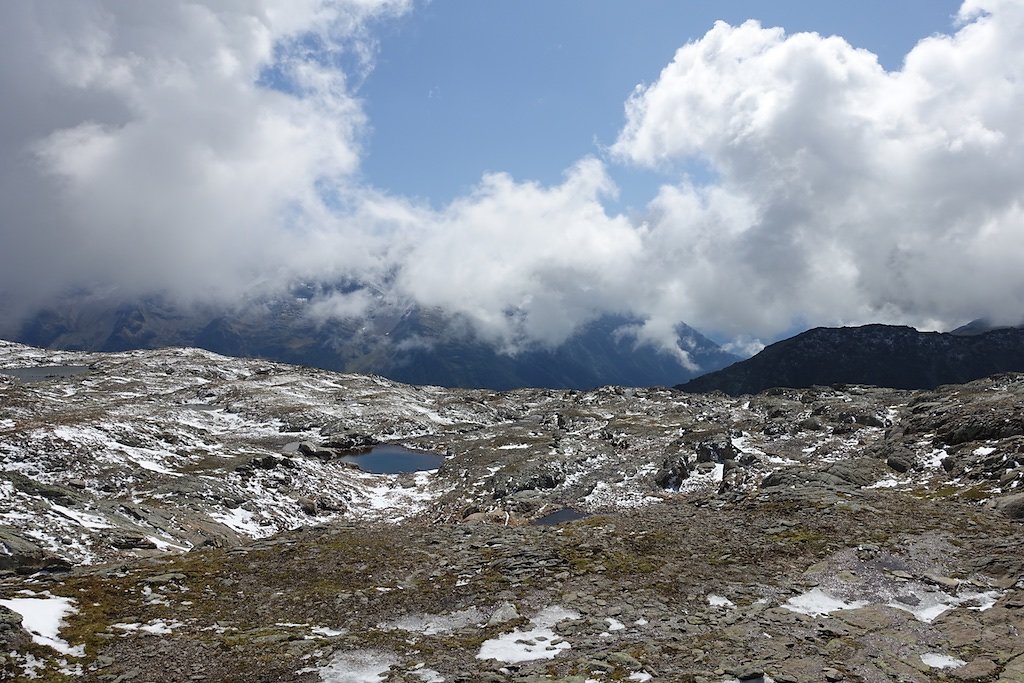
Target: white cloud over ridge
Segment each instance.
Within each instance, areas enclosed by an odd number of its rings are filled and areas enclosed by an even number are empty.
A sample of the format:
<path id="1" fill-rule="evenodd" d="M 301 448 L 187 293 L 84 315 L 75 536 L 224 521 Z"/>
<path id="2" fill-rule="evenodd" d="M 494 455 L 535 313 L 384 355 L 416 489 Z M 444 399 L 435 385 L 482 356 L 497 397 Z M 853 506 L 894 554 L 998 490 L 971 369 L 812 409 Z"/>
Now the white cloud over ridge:
<path id="1" fill-rule="evenodd" d="M 982 315 L 1017 323 L 1024 312 L 1024 5 L 1006 0 L 968 0 L 955 33 L 921 40 L 898 71 L 885 71 L 874 56 L 837 38 L 722 22 L 680 50 L 654 83 L 637 89 L 627 103 L 624 127 L 605 158 L 581 158 L 553 187 L 488 173 L 472 192 L 437 210 L 359 184 L 360 158 L 369 123 L 353 86 L 373 62 L 372 23 L 410 11 L 409 2 L 382 0 L 185 3 L 56 2 L 17 0 L 0 5 L 0 86 L 16 105 L 0 109 L 0 200 L 7 209 L 0 230 L 0 291 L 25 306 L 78 286 L 113 286 L 124 292 L 169 292 L 185 300 L 231 300 L 303 280 L 355 279 L 374 283 L 386 298 L 436 306 L 468 318 L 484 336 L 509 349 L 533 342 L 556 345 L 581 324 L 605 313 L 631 314 L 647 321 L 640 338 L 667 340 L 678 322 L 728 335 L 772 336 L 796 325 L 888 321 L 944 326 Z M 616 190 L 608 170 L 620 163 L 660 169 L 667 178 L 642 215 L 626 217 L 605 208 Z M 376 301 L 362 292 L 317 303 L 324 315 L 358 315 Z M 675 171 L 696 158 L 712 169 L 711 180 L 687 178 Z"/>

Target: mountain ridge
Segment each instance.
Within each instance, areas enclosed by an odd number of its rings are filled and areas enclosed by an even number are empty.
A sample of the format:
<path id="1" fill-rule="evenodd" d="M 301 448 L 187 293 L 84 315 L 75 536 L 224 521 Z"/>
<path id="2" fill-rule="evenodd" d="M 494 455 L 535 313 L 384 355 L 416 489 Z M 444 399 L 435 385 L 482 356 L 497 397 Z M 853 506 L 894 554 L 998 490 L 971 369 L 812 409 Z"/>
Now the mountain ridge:
<path id="1" fill-rule="evenodd" d="M 42 310 L 25 322 L 13 337 L 14 341 L 44 348 L 85 351 L 118 351 L 172 347 L 196 347 L 229 356 L 259 358 L 337 371 L 377 374 L 402 383 L 501 390 L 526 387 L 587 389 L 602 385 L 667 386 L 724 366 L 738 359 L 692 328 L 683 324 L 677 327 L 677 344 L 701 370 L 686 368 L 675 354 L 637 340 L 627 332 L 642 322 L 626 316 L 607 315 L 590 322 L 557 347 L 528 346 L 514 354 L 504 353 L 474 333 L 469 321 L 434 309 L 411 306 L 380 305 L 361 318 L 327 319 L 315 316 L 311 299 L 298 297 L 253 303 L 240 309 L 182 308 L 157 298 L 113 304 L 105 300 L 72 302 Z"/>
<path id="2" fill-rule="evenodd" d="M 972 334 L 922 332 L 907 326 L 874 324 L 854 327 L 818 327 L 770 345 L 754 356 L 676 386 L 680 390 L 690 393 L 721 391 L 729 395 L 752 394 L 775 387 L 807 387 L 816 385 L 859 384 L 902 389 L 933 389 L 941 385 L 967 382 L 998 373 L 1024 370 L 1024 330 L 1017 328 L 999 328 Z"/>

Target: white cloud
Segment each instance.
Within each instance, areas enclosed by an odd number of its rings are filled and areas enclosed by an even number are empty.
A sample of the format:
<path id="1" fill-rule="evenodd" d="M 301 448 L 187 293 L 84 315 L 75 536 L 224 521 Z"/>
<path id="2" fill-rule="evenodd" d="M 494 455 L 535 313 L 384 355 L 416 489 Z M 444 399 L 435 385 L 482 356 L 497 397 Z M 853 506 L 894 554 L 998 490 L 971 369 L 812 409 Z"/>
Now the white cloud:
<path id="1" fill-rule="evenodd" d="M 428 217 L 409 252 L 405 254 L 396 284 L 399 291 L 423 304 L 462 314 L 476 322 L 481 333 L 510 349 L 530 340 L 555 345 L 571 334 L 578 325 L 605 311 L 628 310 L 630 303 L 623 295 L 623 289 L 636 269 L 642 246 L 637 232 L 625 218 L 608 216 L 599 200 L 614 189 L 601 162 L 588 157 L 568 171 L 562 184 L 552 187 L 517 182 L 505 174 L 488 174 L 472 194 Z"/>
<path id="2" fill-rule="evenodd" d="M 923 39 L 908 56 L 901 71 L 885 72 L 873 55 L 836 38 L 807 33 L 791 35 L 750 22 L 735 28 L 719 22 L 705 37 L 680 49 L 655 83 L 638 90 L 626 105 L 627 122 L 611 151 L 619 160 L 667 170 L 691 158 L 704 159 L 716 175 L 709 185 L 697 186 L 685 180 L 663 188 L 654 202 L 646 251 L 653 263 L 659 254 L 672 254 L 658 269 L 667 291 L 663 306 L 699 326 L 739 333 L 775 334 L 801 319 L 814 323 L 862 322 L 887 319 L 921 324 L 950 323 L 984 314 L 1020 321 L 1024 291 L 1024 185 L 1024 117 L 1024 7 L 1019 3 L 978 1 L 965 4 L 957 34 Z"/>
<path id="3" fill-rule="evenodd" d="M 9 103 L 0 150 L 6 153 L 2 198 L 7 209 L 0 289 L 17 292 L 104 282 L 134 292 L 163 291 L 195 297 L 234 297 L 261 282 L 279 282 L 280 271 L 292 269 L 310 244 L 319 244 L 329 232 L 338 267 L 358 268 L 365 256 L 344 250 L 347 244 L 363 245 L 367 237 L 350 223 L 341 223 L 320 188 L 344 188 L 358 168 L 365 116 L 339 64 L 348 54 L 352 72 L 367 68 L 372 50 L 365 27 L 373 17 L 403 12 L 407 2 L 354 0 L 343 2 L 257 0 L 210 3 L 119 2 L 95 0 L 75 3 L 13 1 L 0 7 L 0 23 L 6 26 L 1 81 Z M 48 264 L 49 279 L 32 278 L 40 264 Z"/>
<path id="4" fill-rule="evenodd" d="M 166 290 L 185 299 L 224 300 L 273 290 L 293 280 L 370 282 L 374 292 L 321 298 L 317 315 L 356 316 L 381 302 L 412 301 L 459 314 L 502 348 L 558 343 L 583 323 L 605 313 L 633 314 L 646 322 L 628 331 L 641 342 L 674 338 L 676 322 L 731 335 L 773 336 L 796 325 L 896 321 L 932 326 L 953 324 L 980 315 L 1019 319 L 1024 287 L 1024 6 L 1014 1 L 968 0 L 954 34 L 921 40 L 898 71 L 885 71 L 873 55 L 838 38 L 723 22 L 680 50 L 654 83 L 638 89 L 626 106 L 626 122 L 606 161 L 583 158 L 551 187 L 499 173 L 486 174 L 474 191 L 437 210 L 358 183 L 367 119 L 354 87 L 373 65 L 373 20 L 403 14 L 411 4 L 397 0 L 228 1 L 215 3 L 14 0 L 0 5 L 0 85 L 8 105 L 0 109 L 0 201 L 5 207 L 0 284 L 8 302 L 30 303 L 74 286 L 111 285 L 133 295 Z M 638 218 L 614 214 L 605 207 L 616 191 L 608 170 L 615 162 L 659 169 L 670 176 Z M 712 171 L 708 178 L 679 175 L 696 158 Z M 756 349 L 757 340 L 741 336 L 735 348 Z"/>

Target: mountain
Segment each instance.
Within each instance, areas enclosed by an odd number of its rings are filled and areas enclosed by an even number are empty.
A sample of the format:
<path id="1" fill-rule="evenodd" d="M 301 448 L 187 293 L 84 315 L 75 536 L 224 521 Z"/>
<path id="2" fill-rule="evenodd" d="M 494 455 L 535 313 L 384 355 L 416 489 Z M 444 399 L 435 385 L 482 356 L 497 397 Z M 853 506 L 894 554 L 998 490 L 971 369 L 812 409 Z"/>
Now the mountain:
<path id="1" fill-rule="evenodd" d="M 14 336 L 15 341 L 45 348 L 90 351 L 116 351 L 170 347 L 196 347 L 230 356 L 262 358 L 338 371 L 377 374 L 400 382 L 454 387 L 502 389 L 536 387 L 581 389 L 610 384 L 633 386 L 669 385 L 726 366 L 737 358 L 685 324 L 678 327 L 678 345 L 687 352 L 700 370 L 686 369 L 674 355 L 647 344 L 639 346 L 626 330 L 640 321 L 621 316 L 607 316 L 594 320 L 557 348 L 530 347 L 513 354 L 503 353 L 475 334 L 468 322 L 439 310 L 410 306 L 380 305 L 363 318 L 325 320 L 314 315 L 313 299 L 303 295 L 283 299 L 263 301 L 232 309 L 205 307 L 182 308 L 157 298 L 111 304 L 105 299 L 83 299 L 41 311 L 28 320 Z"/>
<path id="2" fill-rule="evenodd" d="M 584 391 L 529 389 L 505 392 L 409 386 L 385 380 L 179 348 L 106 354 L 43 350 L 0 341 L 0 681 L 291 683 L 379 681 L 392 683 L 646 681 L 1021 681 L 1024 674 L 1024 466 L 1024 374 L 918 392 L 853 386 L 776 391 L 744 398 L 615 387 Z M 355 445 L 426 458 L 389 474 L 365 464 L 374 454 L 351 452 Z"/>
<path id="3" fill-rule="evenodd" d="M 1001 329 L 1024 328 L 1024 324 L 1012 325 L 998 325 L 993 323 L 989 320 L 983 318 L 981 319 L 976 319 L 968 323 L 950 331 L 950 334 L 962 336 L 975 335 L 994 330 Z"/>
<path id="4" fill-rule="evenodd" d="M 1000 372 L 1024 371 L 1024 329 L 1005 328 L 970 334 L 922 332 L 906 326 L 867 325 L 862 327 L 816 328 L 769 346 L 751 358 L 681 384 L 676 388 L 688 392 L 706 392 L 718 390 L 730 395 L 751 394 L 773 387 L 807 387 L 815 385 L 860 384 L 909 389 L 925 389 L 947 384 L 966 382 Z"/>

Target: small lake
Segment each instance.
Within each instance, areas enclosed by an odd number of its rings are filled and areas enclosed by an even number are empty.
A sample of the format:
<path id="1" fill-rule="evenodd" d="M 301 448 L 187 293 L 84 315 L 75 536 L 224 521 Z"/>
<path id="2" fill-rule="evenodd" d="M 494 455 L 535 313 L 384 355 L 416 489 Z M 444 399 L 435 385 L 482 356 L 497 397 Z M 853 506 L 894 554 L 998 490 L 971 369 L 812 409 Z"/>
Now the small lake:
<path id="1" fill-rule="evenodd" d="M 533 525 L 556 525 L 585 518 L 591 516 L 587 513 L 582 512 L 567 507 L 532 521 Z"/>
<path id="2" fill-rule="evenodd" d="M 37 366 L 14 368 L 0 368 L 0 374 L 12 376 L 22 382 L 36 382 L 54 378 L 66 378 L 88 373 L 90 369 L 86 366 L 64 365 L 57 366 Z"/>
<path id="3" fill-rule="evenodd" d="M 414 450 L 395 445 L 380 444 L 362 452 L 342 456 L 340 460 L 354 464 L 364 471 L 376 474 L 395 474 L 434 470 L 440 467 L 445 457 L 431 452 Z"/>

